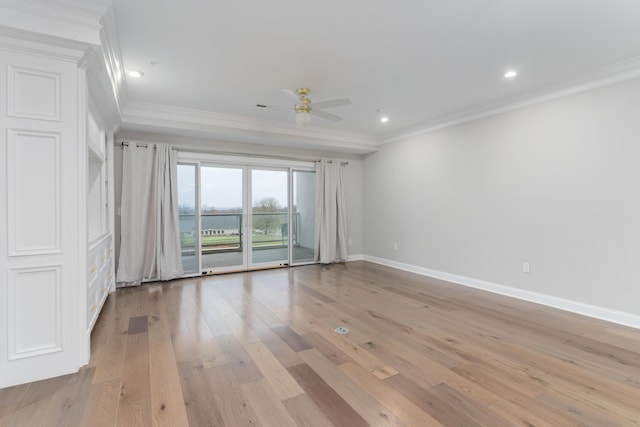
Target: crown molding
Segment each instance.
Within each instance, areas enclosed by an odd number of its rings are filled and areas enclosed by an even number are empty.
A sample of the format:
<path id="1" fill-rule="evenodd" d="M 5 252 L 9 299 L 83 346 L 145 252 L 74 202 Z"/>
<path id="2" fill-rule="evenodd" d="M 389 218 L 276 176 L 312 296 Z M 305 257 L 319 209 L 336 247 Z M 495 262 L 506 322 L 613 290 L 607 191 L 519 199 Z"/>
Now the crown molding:
<path id="1" fill-rule="evenodd" d="M 535 105 L 568 96 L 633 79 L 640 78 L 640 56 L 631 59 L 600 68 L 553 85 L 540 88 L 515 97 L 496 102 L 476 106 L 465 111 L 449 115 L 417 126 L 413 126 L 383 135 L 377 142 L 381 145 L 391 143 L 430 133 L 441 129 Z"/>
<path id="2" fill-rule="evenodd" d="M 0 25 L 0 49 L 21 52 L 27 52 L 34 55 L 68 61 L 75 63 L 79 66 L 83 65 L 84 57 L 89 46 L 83 43 L 30 32 Z"/>
<path id="3" fill-rule="evenodd" d="M 100 19 L 110 4 L 110 0 L 1 0 L 0 5 L 0 25 L 21 30 L 94 45 L 100 45 L 100 30 L 101 26 Z"/>
<path id="4" fill-rule="evenodd" d="M 121 107 L 126 103 L 128 96 L 124 69 L 116 23 L 115 14 L 113 5 L 110 5 L 102 17 L 101 24 L 102 24 L 100 34 L 104 68 L 105 68 L 111 88 L 116 108 L 119 116 L 121 113 Z"/>
<path id="5" fill-rule="evenodd" d="M 109 131 L 115 129 L 120 125 L 120 112 L 115 99 L 112 88 L 110 79 L 108 75 L 104 56 L 98 47 L 92 46 L 87 51 L 83 59 L 86 63 L 87 77 L 87 82 L 89 89 L 89 95 L 93 100 L 94 104 L 98 109 L 106 127 Z"/>
<path id="6" fill-rule="evenodd" d="M 161 129 L 209 138 L 217 138 L 222 140 L 283 146 L 294 146 L 318 149 L 328 149 L 334 151 L 359 154 L 370 153 L 377 150 L 378 146 L 369 136 L 365 135 L 312 126 L 300 127 L 277 122 L 235 115 L 147 103 L 131 102 L 122 107 L 122 129 L 157 131 Z"/>

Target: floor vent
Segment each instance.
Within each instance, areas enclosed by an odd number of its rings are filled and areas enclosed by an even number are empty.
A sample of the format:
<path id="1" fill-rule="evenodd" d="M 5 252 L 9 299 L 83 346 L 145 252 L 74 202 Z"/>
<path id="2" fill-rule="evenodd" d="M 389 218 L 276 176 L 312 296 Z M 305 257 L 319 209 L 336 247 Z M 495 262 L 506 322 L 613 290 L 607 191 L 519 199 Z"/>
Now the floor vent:
<path id="1" fill-rule="evenodd" d="M 339 334 L 347 334 L 351 331 L 346 327 L 342 326 L 335 328 L 335 332 Z"/>

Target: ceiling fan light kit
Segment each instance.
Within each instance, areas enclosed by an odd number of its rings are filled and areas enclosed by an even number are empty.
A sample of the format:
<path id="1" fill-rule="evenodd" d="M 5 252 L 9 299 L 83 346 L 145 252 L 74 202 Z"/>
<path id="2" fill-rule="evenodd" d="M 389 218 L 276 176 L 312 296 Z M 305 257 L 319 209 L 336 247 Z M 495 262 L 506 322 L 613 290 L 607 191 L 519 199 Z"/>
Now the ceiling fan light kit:
<path id="1" fill-rule="evenodd" d="M 306 126 L 310 124 L 311 120 L 311 118 L 308 112 L 301 111 L 297 111 L 295 118 L 295 121 L 298 126 Z"/>

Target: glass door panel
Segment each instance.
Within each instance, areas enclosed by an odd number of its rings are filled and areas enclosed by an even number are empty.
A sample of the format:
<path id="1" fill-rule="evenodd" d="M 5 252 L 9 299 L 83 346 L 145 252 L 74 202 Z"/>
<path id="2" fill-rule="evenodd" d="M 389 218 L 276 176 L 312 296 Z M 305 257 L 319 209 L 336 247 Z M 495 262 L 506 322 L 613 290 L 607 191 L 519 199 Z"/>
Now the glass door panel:
<path id="1" fill-rule="evenodd" d="M 203 273 L 240 269 L 244 269 L 246 265 L 244 254 L 243 229 L 243 181 L 244 169 L 239 167 L 219 167 L 202 165 L 201 170 L 200 193 L 201 193 L 200 210 L 201 265 Z"/>
<path id="2" fill-rule="evenodd" d="M 288 170 L 275 170 L 251 169 L 252 242 L 251 251 L 251 264 L 264 266 L 289 264 L 289 240 L 288 187 L 289 177 Z"/>
<path id="3" fill-rule="evenodd" d="M 314 262 L 315 190 L 315 173 L 311 170 L 295 170 L 288 168 L 274 168 L 245 165 L 204 164 L 197 160 L 185 159 L 178 167 L 178 197 L 182 260 L 185 276 L 203 274 L 236 271 Z"/>
<path id="4" fill-rule="evenodd" d="M 197 188 L 196 183 L 197 169 L 197 165 L 193 164 L 178 164 L 177 168 L 178 178 L 178 203 L 181 243 L 182 264 L 185 275 L 193 274 L 198 272 L 198 262 L 196 249 L 199 245 L 198 239 L 196 210 L 197 202 Z"/>
<path id="5" fill-rule="evenodd" d="M 292 171 L 292 185 L 293 189 L 292 194 L 293 203 L 292 210 L 291 242 L 292 248 L 292 264 L 301 264 L 314 262 L 315 258 L 315 246 L 314 242 L 315 224 L 315 172 L 311 171 Z"/>

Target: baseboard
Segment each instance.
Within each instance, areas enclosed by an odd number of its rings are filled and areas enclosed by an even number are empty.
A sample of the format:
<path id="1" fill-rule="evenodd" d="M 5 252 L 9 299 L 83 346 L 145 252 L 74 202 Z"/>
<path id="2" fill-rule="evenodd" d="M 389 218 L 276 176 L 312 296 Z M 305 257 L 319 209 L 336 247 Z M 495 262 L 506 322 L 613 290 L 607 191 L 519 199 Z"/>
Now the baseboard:
<path id="1" fill-rule="evenodd" d="M 570 312 L 635 328 L 640 330 L 640 316 L 633 314 L 614 310 L 544 294 L 519 289 L 490 282 L 440 271 L 367 255 L 362 258 L 367 261 L 441 280 L 519 299 L 559 309 Z"/>
<path id="2" fill-rule="evenodd" d="M 355 255 L 349 255 L 347 258 L 347 262 L 357 261 L 361 261 L 365 260 L 365 256 L 362 254 L 357 254 Z"/>

